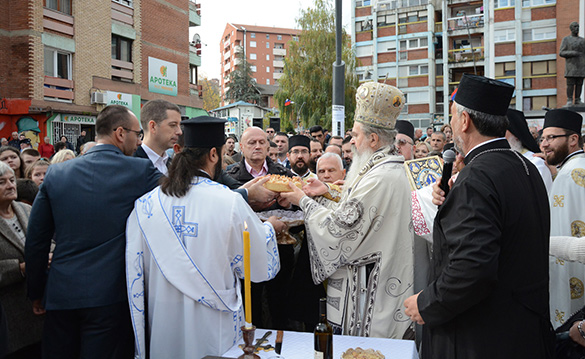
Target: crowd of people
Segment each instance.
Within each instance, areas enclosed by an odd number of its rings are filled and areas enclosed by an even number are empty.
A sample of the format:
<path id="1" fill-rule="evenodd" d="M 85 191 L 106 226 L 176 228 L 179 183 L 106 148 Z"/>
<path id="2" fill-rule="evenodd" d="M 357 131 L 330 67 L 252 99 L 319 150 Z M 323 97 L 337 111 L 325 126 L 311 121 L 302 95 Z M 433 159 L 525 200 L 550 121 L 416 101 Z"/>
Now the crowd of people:
<path id="1" fill-rule="evenodd" d="M 179 107 L 165 100 L 150 100 L 141 109 L 140 120 L 124 106 L 110 105 L 99 113 L 96 123 L 96 142 L 78 141 L 77 149 L 64 138 L 51 148 L 47 141 L 36 150 L 21 144 L 18 132 L 0 148 L 0 305 L 0 352 L 10 358 L 45 358 L 199 358 L 223 353 L 239 341 L 242 326 L 311 332 L 318 321 L 318 299 L 327 296 L 327 317 L 336 334 L 416 340 L 422 358 L 553 358 L 556 342 L 550 325 L 560 326 L 556 344 L 559 357 L 569 357 L 568 350 L 585 350 L 584 316 L 569 318 L 558 313 L 573 313 L 585 304 L 575 298 L 575 278 L 585 276 L 582 265 L 568 261 L 585 262 L 585 246 L 577 239 L 585 235 L 585 163 L 580 114 L 562 109 L 547 112 L 542 129 L 529 128 L 522 112 L 509 109 L 514 87 L 485 77 L 465 75 L 452 99 L 450 124 L 425 132 L 398 118 L 406 100 L 399 88 L 376 82 L 363 83 L 357 90 L 354 125 L 344 136 L 333 136 L 319 125 L 297 134 L 249 126 L 240 137 L 224 134 L 225 120 L 205 116 L 182 120 Z M 448 189 L 435 184 L 420 191 L 410 188 L 404 163 L 441 155 L 449 149 L 457 153 Z M 252 314 L 244 312 L 244 239 L 249 235 Z M 264 186 L 272 174 L 301 179 L 302 189 L 292 183 L 286 192 L 273 192 Z"/>

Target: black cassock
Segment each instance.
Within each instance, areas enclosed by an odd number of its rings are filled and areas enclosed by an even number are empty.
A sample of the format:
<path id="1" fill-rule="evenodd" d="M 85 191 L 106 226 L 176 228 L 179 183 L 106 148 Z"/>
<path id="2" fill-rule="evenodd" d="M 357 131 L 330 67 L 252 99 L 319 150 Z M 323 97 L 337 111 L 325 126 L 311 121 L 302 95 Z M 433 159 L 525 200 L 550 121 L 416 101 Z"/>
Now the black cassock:
<path id="1" fill-rule="evenodd" d="M 418 296 L 418 309 L 426 323 L 423 330 L 422 358 L 499 358 L 549 358 L 552 354 L 554 340 L 549 321 L 549 279 L 548 264 L 550 217 L 547 193 L 538 170 L 519 153 L 511 151 L 507 141 L 501 139 L 483 145 L 473 150 L 465 159 L 466 166 L 459 175 L 455 184 L 437 213 L 434 224 L 433 245 L 432 283 Z"/>

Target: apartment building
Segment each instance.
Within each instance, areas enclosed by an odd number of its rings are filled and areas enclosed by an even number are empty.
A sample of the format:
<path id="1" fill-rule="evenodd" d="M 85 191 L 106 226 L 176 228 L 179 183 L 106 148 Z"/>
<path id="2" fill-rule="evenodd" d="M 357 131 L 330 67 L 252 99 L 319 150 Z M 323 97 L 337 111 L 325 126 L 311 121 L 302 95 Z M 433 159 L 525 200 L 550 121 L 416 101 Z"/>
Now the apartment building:
<path id="1" fill-rule="evenodd" d="M 405 92 L 408 101 L 400 118 L 410 120 L 418 128 L 446 123 L 449 115 L 449 97 L 458 84 L 464 73 L 474 73 L 498 79 L 514 85 L 516 89 L 512 105 L 517 109 L 524 111 L 529 118 L 543 118 L 544 112 L 543 107 L 553 108 L 560 107 L 566 103 L 564 70 L 565 60 L 557 55 L 563 37 L 570 35 L 569 24 L 575 20 L 581 24 L 581 37 L 585 23 L 585 0 L 490 0 L 478 1 L 456 0 L 352 0 L 352 40 L 360 63 L 357 72 L 360 81 L 379 80 L 396 86 Z"/>
<path id="2" fill-rule="evenodd" d="M 228 23 L 220 40 L 221 66 L 221 87 L 222 107 L 228 103 L 225 99 L 225 94 L 229 87 L 229 74 L 234 71 L 238 63 L 236 52 L 240 49 L 244 51 L 247 60 L 251 67 L 256 84 L 265 85 L 266 94 L 274 93 L 274 87 L 278 82 L 284 70 L 284 59 L 287 54 L 289 41 L 298 40 L 301 30 L 236 24 Z M 267 96 L 267 101 L 261 105 L 267 107 L 276 107 L 271 96 Z"/>
<path id="3" fill-rule="evenodd" d="M 188 36 L 189 27 L 201 25 L 200 5 L 192 0 L 119 0 L 97 1 L 66 0 L 18 1 L 0 0 L 4 10 L 0 16 L 0 62 L 5 64 L 0 81 L 0 137 L 9 137 L 12 131 L 26 132 L 35 145 L 49 135 L 52 143 L 64 134 L 74 144 L 82 129 L 94 138 L 97 113 L 109 104 L 118 104 L 128 107 L 139 117 L 142 104 L 151 99 L 162 98 L 179 105 L 184 115 L 191 116 L 201 113 L 202 101 L 197 81 L 197 68 L 201 65 L 200 46 L 197 39 L 190 43 Z"/>

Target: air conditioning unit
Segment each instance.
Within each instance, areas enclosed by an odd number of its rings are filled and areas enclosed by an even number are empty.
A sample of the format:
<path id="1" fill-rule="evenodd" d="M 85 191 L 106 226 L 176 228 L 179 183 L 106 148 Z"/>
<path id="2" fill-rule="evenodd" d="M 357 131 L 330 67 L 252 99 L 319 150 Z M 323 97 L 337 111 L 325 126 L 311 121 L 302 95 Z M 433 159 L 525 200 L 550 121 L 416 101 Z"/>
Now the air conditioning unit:
<path id="1" fill-rule="evenodd" d="M 94 92 L 92 93 L 91 94 L 91 98 L 90 103 L 93 104 L 106 104 L 106 94 L 104 93 L 98 92 Z"/>

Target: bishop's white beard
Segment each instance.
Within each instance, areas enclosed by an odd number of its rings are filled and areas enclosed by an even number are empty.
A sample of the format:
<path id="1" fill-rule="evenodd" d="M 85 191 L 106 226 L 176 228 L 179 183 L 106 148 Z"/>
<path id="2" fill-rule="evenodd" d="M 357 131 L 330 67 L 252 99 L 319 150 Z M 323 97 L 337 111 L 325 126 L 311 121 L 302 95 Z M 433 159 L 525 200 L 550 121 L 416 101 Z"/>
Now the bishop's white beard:
<path id="1" fill-rule="evenodd" d="M 351 185 L 358 176 L 363 167 L 364 167 L 374 152 L 372 148 L 366 147 L 361 149 L 357 149 L 354 144 L 352 146 L 353 159 L 349 170 L 346 176 L 345 180 L 344 191 L 347 190 L 349 185 Z"/>
<path id="2" fill-rule="evenodd" d="M 512 135 L 507 138 L 507 140 L 511 148 L 512 149 L 520 153 L 522 153 L 523 149 L 523 146 L 521 141 L 516 137 Z"/>

